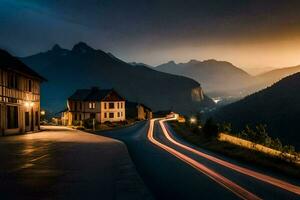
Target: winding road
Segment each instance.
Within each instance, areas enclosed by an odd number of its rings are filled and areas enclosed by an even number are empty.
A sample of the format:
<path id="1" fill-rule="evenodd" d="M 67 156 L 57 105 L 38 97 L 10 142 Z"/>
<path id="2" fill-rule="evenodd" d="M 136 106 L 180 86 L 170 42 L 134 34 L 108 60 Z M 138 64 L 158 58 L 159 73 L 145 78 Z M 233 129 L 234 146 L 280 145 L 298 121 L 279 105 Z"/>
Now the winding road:
<path id="1" fill-rule="evenodd" d="M 255 199 L 300 199 L 300 185 L 299 180 L 290 179 L 268 171 L 244 164 L 193 146 L 178 138 L 169 125 L 165 122 L 173 119 L 154 119 L 148 122 L 142 122 L 128 128 L 99 133 L 103 135 L 121 140 L 126 143 L 130 154 L 141 176 L 148 187 L 157 199 Z"/>

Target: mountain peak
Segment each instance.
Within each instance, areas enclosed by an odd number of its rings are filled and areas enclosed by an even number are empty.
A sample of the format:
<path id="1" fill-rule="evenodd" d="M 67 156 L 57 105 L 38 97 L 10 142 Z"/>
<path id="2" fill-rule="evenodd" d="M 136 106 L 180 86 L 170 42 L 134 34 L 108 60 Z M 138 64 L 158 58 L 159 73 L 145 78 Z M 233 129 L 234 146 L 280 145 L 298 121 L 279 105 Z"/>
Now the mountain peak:
<path id="1" fill-rule="evenodd" d="M 195 59 L 192 59 L 187 63 L 192 64 L 196 64 L 200 62 L 202 62 Z"/>
<path id="2" fill-rule="evenodd" d="M 173 61 L 170 61 L 166 64 L 176 64 L 175 61 L 171 60 Z"/>
<path id="3" fill-rule="evenodd" d="M 76 44 L 75 44 L 72 49 L 72 51 L 83 53 L 87 52 L 88 51 L 94 50 L 93 48 L 89 46 L 85 43 L 84 42 L 80 42 Z"/>
<path id="4" fill-rule="evenodd" d="M 52 51 L 58 51 L 63 49 L 59 46 L 61 45 L 56 44 L 52 47 Z"/>

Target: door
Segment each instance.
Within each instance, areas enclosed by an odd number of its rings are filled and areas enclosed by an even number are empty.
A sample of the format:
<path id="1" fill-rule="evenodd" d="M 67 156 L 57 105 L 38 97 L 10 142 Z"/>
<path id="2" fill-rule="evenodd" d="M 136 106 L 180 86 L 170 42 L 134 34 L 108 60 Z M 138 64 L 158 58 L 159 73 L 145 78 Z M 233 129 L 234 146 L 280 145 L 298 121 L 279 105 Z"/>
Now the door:
<path id="1" fill-rule="evenodd" d="M 34 117 L 33 108 L 31 108 L 31 131 L 34 131 Z"/>

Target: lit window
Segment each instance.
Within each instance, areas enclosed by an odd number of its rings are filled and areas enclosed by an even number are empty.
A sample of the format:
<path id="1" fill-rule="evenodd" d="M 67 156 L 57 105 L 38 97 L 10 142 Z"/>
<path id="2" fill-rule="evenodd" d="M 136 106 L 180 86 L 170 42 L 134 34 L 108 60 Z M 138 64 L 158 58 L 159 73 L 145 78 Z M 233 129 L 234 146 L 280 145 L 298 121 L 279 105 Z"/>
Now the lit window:
<path id="1" fill-rule="evenodd" d="M 90 102 L 89 104 L 89 108 L 92 109 L 96 108 L 95 107 L 95 102 Z"/>

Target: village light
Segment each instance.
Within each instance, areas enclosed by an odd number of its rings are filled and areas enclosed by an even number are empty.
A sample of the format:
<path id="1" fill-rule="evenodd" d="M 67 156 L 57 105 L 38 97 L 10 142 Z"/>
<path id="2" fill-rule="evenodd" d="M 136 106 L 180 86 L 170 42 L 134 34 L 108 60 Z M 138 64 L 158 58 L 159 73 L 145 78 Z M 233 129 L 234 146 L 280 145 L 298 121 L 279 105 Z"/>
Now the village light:
<path id="1" fill-rule="evenodd" d="M 45 115 L 45 110 L 41 110 L 41 113 L 40 113 L 42 116 Z"/>
<path id="2" fill-rule="evenodd" d="M 34 106 L 34 103 L 32 102 L 27 102 L 29 101 L 25 102 L 25 107 L 30 108 Z"/>
<path id="3" fill-rule="evenodd" d="M 190 120 L 191 125 L 192 124 L 196 123 L 196 121 L 197 121 L 195 117 L 191 117 Z"/>

